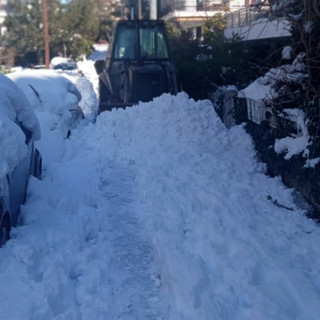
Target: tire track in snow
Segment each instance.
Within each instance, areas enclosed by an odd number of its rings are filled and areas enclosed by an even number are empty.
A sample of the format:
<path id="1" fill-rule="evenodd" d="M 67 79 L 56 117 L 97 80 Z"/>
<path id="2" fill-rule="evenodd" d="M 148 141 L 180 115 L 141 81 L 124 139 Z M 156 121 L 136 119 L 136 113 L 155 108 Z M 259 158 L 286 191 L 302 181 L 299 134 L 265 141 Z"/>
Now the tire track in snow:
<path id="1" fill-rule="evenodd" d="M 153 264 L 153 249 L 150 239 L 147 238 L 142 224 L 135 215 L 136 208 L 135 203 L 136 196 L 134 188 L 135 184 L 135 179 L 134 164 L 129 162 L 120 164 L 113 163 L 109 160 L 99 162 L 105 164 L 101 166 L 100 189 L 103 201 L 98 207 L 105 208 L 108 225 L 108 229 L 110 240 L 110 264 L 108 268 L 110 274 L 111 298 L 110 305 L 111 307 L 109 315 L 110 319 L 120 319 L 124 320 L 137 319 L 146 319 L 155 320 L 166 319 L 164 311 L 167 307 L 161 295 L 162 293 L 159 279 Z"/>

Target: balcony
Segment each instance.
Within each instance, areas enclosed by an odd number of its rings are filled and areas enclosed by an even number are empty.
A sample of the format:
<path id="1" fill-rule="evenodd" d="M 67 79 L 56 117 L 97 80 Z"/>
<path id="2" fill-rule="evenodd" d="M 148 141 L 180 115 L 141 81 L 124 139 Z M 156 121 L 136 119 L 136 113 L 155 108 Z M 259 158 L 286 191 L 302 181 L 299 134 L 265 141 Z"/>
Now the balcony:
<path id="1" fill-rule="evenodd" d="M 285 38 L 291 36 L 290 29 L 290 23 L 284 18 L 271 19 L 269 7 L 258 8 L 254 6 L 248 6 L 238 10 L 227 14 L 226 17 L 227 27 L 224 33 L 226 40 L 232 40 L 236 38 L 243 41 L 278 38 Z"/>

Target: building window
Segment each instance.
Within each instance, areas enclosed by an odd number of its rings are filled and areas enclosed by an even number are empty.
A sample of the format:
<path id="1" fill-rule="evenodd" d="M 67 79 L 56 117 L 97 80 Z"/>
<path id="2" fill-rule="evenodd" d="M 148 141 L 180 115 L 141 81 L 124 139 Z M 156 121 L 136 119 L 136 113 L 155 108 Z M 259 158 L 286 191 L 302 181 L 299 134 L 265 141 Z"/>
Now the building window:
<path id="1" fill-rule="evenodd" d="M 197 11 L 203 11 L 203 0 L 197 0 L 196 5 Z"/>

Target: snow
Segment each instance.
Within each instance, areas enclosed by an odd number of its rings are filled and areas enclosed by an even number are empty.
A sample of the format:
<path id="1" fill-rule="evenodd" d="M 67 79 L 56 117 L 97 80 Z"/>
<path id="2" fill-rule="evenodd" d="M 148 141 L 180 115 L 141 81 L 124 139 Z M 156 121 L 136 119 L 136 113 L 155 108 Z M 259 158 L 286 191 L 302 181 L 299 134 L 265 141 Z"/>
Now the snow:
<path id="1" fill-rule="evenodd" d="M 69 58 L 57 56 L 57 57 L 52 58 L 50 62 L 50 68 L 53 69 L 60 64 L 64 64 L 72 62 L 73 61 L 69 59 Z"/>
<path id="2" fill-rule="evenodd" d="M 300 109 L 285 109 L 283 116 L 292 120 L 296 125 L 298 129 L 298 135 L 295 137 L 287 137 L 280 139 L 276 139 L 274 149 L 277 154 L 285 153 L 284 159 L 288 160 L 293 156 L 302 153 L 305 158 L 309 155 L 309 151 L 307 148 L 310 144 L 310 138 L 307 126 L 305 122 L 305 116 L 304 112 Z"/>
<path id="3" fill-rule="evenodd" d="M 79 91 L 72 82 L 58 73 L 52 70 L 25 70 L 21 72 L 17 72 L 7 75 L 13 80 L 22 88 L 29 99 L 31 98 L 30 103 L 44 110 L 48 110 L 56 114 L 62 114 L 71 109 L 76 109 L 78 104 L 81 99 L 81 95 Z M 34 90 L 38 92 L 39 96 L 38 98 L 36 94 L 31 94 Z"/>
<path id="4" fill-rule="evenodd" d="M 269 101 L 274 98 L 278 97 L 278 94 L 273 87 L 277 81 L 290 82 L 298 82 L 307 79 L 306 66 L 303 61 L 305 57 L 305 53 L 300 53 L 294 60 L 292 64 L 286 64 L 277 68 L 272 68 L 263 76 L 257 79 L 247 87 L 239 92 L 238 97 L 243 98 L 251 99 L 257 101 Z"/>
<path id="5" fill-rule="evenodd" d="M 89 56 L 88 60 L 96 61 L 97 60 L 106 60 L 108 47 L 108 44 L 94 44 L 93 49 L 94 49 L 93 53 Z"/>
<path id="6" fill-rule="evenodd" d="M 232 40 L 236 36 L 237 36 L 246 41 L 261 39 L 269 39 L 283 37 L 291 37 L 290 26 L 290 22 L 286 19 L 280 18 L 276 20 L 271 20 L 266 18 L 254 21 L 249 25 L 242 25 L 234 27 L 229 27 L 224 30 L 224 35 L 227 40 Z"/>
<path id="7" fill-rule="evenodd" d="M 307 77 L 306 70 L 306 66 L 304 63 L 305 53 L 302 52 L 295 58 L 292 64 L 286 64 L 277 68 L 272 68 L 263 76 L 258 78 L 247 87 L 238 93 L 238 97 L 260 102 L 260 109 L 273 99 L 278 97 L 279 93 L 274 88 L 277 81 L 282 81 L 286 83 L 296 82 L 297 83 L 304 81 Z M 306 123 L 307 120 L 304 113 L 301 109 L 293 108 L 291 109 L 285 109 L 282 115 L 283 117 L 291 120 L 293 124 L 297 127 L 298 135 L 294 137 L 290 136 L 280 139 L 276 139 L 274 147 L 275 152 L 279 154 L 284 154 L 284 159 L 288 160 L 296 155 L 301 154 L 305 157 L 309 156 L 308 146 L 310 145 L 310 138 Z M 283 51 L 283 58 L 290 58 L 287 55 L 291 48 L 286 46 Z M 318 163 L 315 161 L 310 161 L 313 159 L 306 159 L 306 166 L 313 166 Z"/>
<path id="8" fill-rule="evenodd" d="M 12 238 L 0 252 L 0 319 L 31 320 L 49 319 L 60 320 L 148 319 L 179 320 L 243 320 L 253 319 L 266 320 L 317 320 L 320 313 L 320 231 L 318 225 L 306 218 L 305 213 L 294 201 L 294 192 L 283 185 L 280 178 L 266 177 L 263 164 L 258 162 L 252 142 L 241 125 L 227 129 L 216 114 L 210 101 L 194 101 L 182 92 L 176 97 L 166 94 L 148 103 L 141 103 L 125 110 L 120 109 L 102 113 L 92 121 L 85 119 L 78 124 L 68 139 L 59 139 L 51 132 L 45 132 L 38 144 L 44 159 L 43 180 L 30 179 L 26 204 L 21 209 L 22 224 L 13 230 Z M 46 113 L 46 119 L 39 117 L 42 125 L 53 121 L 53 115 Z M 94 85 L 85 87 L 93 93 Z"/>
<path id="9" fill-rule="evenodd" d="M 319 158 L 309 159 L 307 160 L 305 166 L 307 168 L 315 168 L 316 165 L 320 163 L 320 158 L 318 157 Z"/>
<path id="10" fill-rule="evenodd" d="M 25 156 L 27 151 L 25 143 L 25 135 L 16 121 L 19 121 L 23 129 L 31 131 L 34 139 L 40 139 L 40 128 L 38 120 L 32 108 L 29 104 L 25 95 L 9 78 L 1 74 L 0 75 L 0 142 L 1 146 L 0 161 L 0 180 L 13 170 Z"/>
<path id="11" fill-rule="evenodd" d="M 284 159 L 289 160 L 292 156 L 297 155 L 301 153 L 305 156 L 309 155 L 307 148 L 308 144 L 309 146 L 308 136 L 302 135 L 304 136 L 296 137 L 287 137 L 280 139 L 276 139 L 275 145 L 274 148 L 277 154 L 285 153 Z"/>
<path id="12" fill-rule="evenodd" d="M 290 60 L 292 56 L 293 52 L 293 50 L 291 46 L 285 46 L 282 50 L 282 59 L 285 60 Z"/>
<path id="13" fill-rule="evenodd" d="M 67 136 L 69 131 L 73 126 L 80 115 L 79 103 L 82 97 L 80 92 L 74 83 L 68 79 L 68 75 L 64 76 L 59 72 L 51 70 L 28 70 L 18 71 L 10 74 L 7 76 L 11 79 L 22 89 L 30 103 L 38 113 L 38 117 L 46 117 L 46 113 L 49 113 L 55 117 L 49 117 L 52 119 L 51 124 L 47 123 L 42 127 L 42 131 L 48 130 L 60 130 L 63 137 Z"/>
<path id="14" fill-rule="evenodd" d="M 269 78 L 270 77 L 266 76 L 265 77 L 261 77 L 256 80 L 243 90 L 239 91 L 238 96 L 239 98 L 243 98 L 250 99 L 256 101 L 271 100 L 271 98 L 276 96 L 276 94 L 272 87 L 273 83 L 274 82 L 268 82 Z"/>
<path id="15" fill-rule="evenodd" d="M 76 79 L 75 84 L 76 88 L 78 89 L 81 94 L 81 99 L 79 103 L 79 105 L 85 116 L 87 118 L 90 120 L 94 120 L 97 115 L 98 111 L 99 104 L 98 101 L 93 84 L 90 80 L 84 77 L 79 77 L 81 78 Z"/>
<path id="16" fill-rule="evenodd" d="M 313 23 L 310 21 L 306 21 L 303 27 L 305 33 L 310 34 L 311 34 L 314 28 Z"/>

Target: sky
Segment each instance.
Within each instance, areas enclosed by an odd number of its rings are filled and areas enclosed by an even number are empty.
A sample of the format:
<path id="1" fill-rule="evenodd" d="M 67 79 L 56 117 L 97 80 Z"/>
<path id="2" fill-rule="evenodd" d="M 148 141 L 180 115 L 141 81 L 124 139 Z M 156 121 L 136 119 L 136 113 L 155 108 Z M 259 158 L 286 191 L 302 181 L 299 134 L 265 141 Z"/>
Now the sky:
<path id="1" fill-rule="evenodd" d="M 43 180 L 30 179 L 26 203 L 21 208 L 21 224 L 12 231 L 12 238 L 0 252 L 0 320 L 93 320 L 137 319 L 176 320 L 318 320 L 320 312 L 320 230 L 316 223 L 307 218 L 295 191 L 284 186 L 279 177 L 271 178 L 265 174 L 266 166 L 258 161 L 252 142 L 243 125 L 226 128 L 217 115 L 210 101 L 195 101 L 183 93 L 173 96 L 166 94 L 150 102 L 97 115 L 97 80 L 91 59 L 78 64 L 84 78 L 75 73 L 57 73 L 73 83 L 83 98 L 84 117 L 74 124 L 68 139 L 59 123 L 69 115 L 57 115 L 55 109 L 45 108 L 47 96 L 35 110 L 43 134 L 36 144 L 43 156 Z M 56 109 L 62 108 L 65 99 L 57 99 L 68 92 L 68 86 L 54 87 Z M 38 73 L 38 93 L 47 92 L 42 85 L 44 74 Z M 16 80 L 23 76 L 18 73 L 12 76 Z"/>

